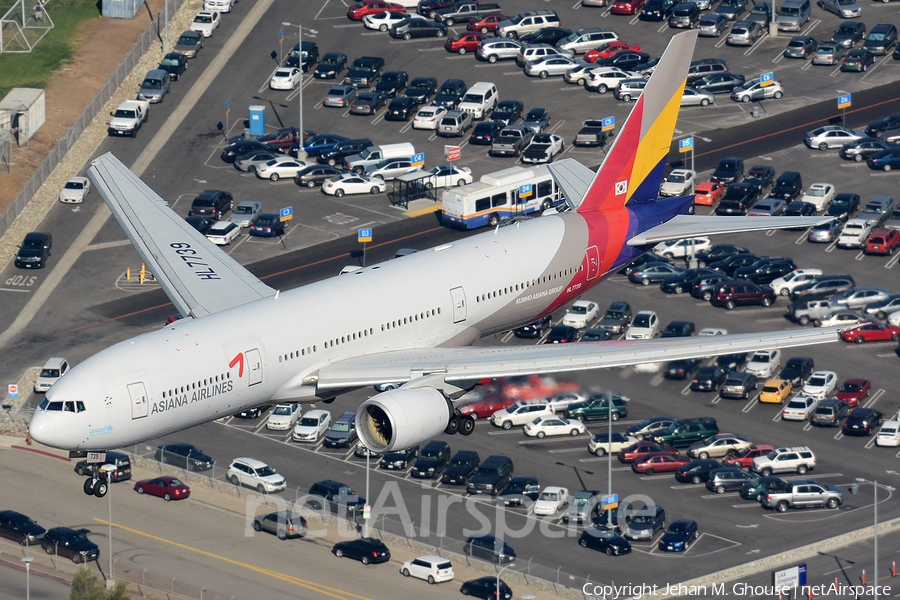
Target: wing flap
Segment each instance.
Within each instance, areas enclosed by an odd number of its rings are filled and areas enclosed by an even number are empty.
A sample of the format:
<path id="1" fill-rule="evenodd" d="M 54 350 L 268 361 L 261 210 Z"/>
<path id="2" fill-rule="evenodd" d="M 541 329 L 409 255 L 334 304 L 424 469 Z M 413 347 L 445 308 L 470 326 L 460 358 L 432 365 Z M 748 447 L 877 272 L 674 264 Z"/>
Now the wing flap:
<path id="1" fill-rule="evenodd" d="M 276 294 L 275 290 L 267 286 L 236 261 L 201 234 L 168 207 L 167 203 L 110 152 L 93 160 L 88 175 L 148 267 L 172 302 L 183 315 L 191 315 L 198 318 Z"/>
<path id="2" fill-rule="evenodd" d="M 583 200 L 590 184 L 595 176 L 595 172 L 578 161 L 571 158 L 566 158 L 547 165 L 549 170 L 556 181 L 570 207 L 576 209 Z"/>
<path id="3" fill-rule="evenodd" d="M 808 228 L 834 220 L 832 216 L 810 217 L 758 216 L 717 216 L 695 215 L 678 215 L 667 222 L 639 234 L 627 241 L 628 245 L 633 247 L 654 244 L 665 241 L 693 237 L 787 228 Z"/>
<path id="4" fill-rule="evenodd" d="M 396 382 L 406 382 L 420 376 L 439 374 L 447 381 L 463 381 L 497 377 L 552 373 L 627 366 L 635 364 L 747 352 L 763 349 L 786 348 L 836 342 L 840 328 L 836 327 L 714 336 L 703 338 L 674 338 L 650 341 L 621 341 L 529 346 L 442 348 L 406 350 L 369 355 L 341 361 L 324 367 L 319 371 L 317 385 L 320 390 L 341 389 Z"/>

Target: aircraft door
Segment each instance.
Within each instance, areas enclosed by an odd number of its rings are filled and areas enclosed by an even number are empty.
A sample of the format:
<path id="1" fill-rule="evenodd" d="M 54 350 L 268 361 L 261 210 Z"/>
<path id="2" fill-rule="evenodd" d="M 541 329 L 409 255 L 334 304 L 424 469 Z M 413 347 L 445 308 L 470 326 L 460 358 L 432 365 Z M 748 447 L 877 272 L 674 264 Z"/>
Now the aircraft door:
<path id="1" fill-rule="evenodd" d="M 458 323 L 466 320 L 467 316 L 466 311 L 466 300 L 464 291 L 462 287 L 457 287 L 450 290 L 453 309 L 453 322 Z"/>
<path id="2" fill-rule="evenodd" d="M 137 419 L 147 417 L 149 413 L 149 404 L 144 384 L 141 382 L 127 384 L 127 390 L 130 398 L 132 409 L 132 418 Z"/>
<path id="3" fill-rule="evenodd" d="M 262 383 L 262 365 L 258 349 L 252 349 L 245 352 L 246 362 L 247 360 L 248 376 L 249 376 L 248 385 L 251 386 Z"/>
<path id="4" fill-rule="evenodd" d="M 599 273 L 600 260 L 599 253 L 597 246 L 592 246 L 586 249 L 587 271 L 587 275 L 586 279 L 589 281 L 595 279 Z"/>

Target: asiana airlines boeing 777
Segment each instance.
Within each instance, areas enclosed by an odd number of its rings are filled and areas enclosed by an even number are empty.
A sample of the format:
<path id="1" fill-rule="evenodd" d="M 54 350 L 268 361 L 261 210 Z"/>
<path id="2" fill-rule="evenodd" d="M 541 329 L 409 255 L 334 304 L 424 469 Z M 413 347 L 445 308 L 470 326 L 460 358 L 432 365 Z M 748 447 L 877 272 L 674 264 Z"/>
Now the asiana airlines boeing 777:
<path id="1" fill-rule="evenodd" d="M 675 35 L 597 173 L 569 158 L 549 166 L 567 201 L 568 209 L 426 250 L 388 262 L 284 292 L 271 289 L 180 219 L 157 194 L 109 153 L 94 160 L 88 175 L 176 308 L 191 317 L 104 349 L 73 369 L 50 388 L 29 425 L 34 440 L 61 449 L 98 451 L 126 446 L 190 427 L 263 403 L 329 400 L 344 392 L 375 384 L 403 382 L 401 387 L 375 395 L 358 407 L 358 432 L 365 446 L 379 452 L 416 445 L 444 431 L 471 434 L 475 422 L 454 412 L 454 401 L 483 378 L 604 368 L 648 362 L 836 341 L 836 332 L 824 329 L 631 342 L 622 341 L 516 347 L 470 347 L 479 338 L 525 324 L 564 306 L 660 241 L 694 236 L 813 225 L 822 218 L 694 216 L 691 212 L 693 197 L 657 198 L 697 34 L 693 31 Z M 256 326 L 276 322 L 279 328 Z"/>

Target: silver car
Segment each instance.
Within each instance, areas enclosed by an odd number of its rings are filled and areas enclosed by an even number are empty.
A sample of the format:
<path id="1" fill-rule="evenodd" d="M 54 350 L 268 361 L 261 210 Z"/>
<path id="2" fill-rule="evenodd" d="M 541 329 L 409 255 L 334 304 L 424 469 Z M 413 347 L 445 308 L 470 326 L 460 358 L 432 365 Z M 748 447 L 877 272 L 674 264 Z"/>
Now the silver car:
<path id="1" fill-rule="evenodd" d="M 549 76 L 562 76 L 576 65 L 575 61 L 569 58 L 562 56 L 550 56 L 527 63 L 524 69 L 526 75 L 532 77 L 539 77 L 543 79 Z"/>
<path id="2" fill-rule="evenodd" d="M 847 52 L 847 48 L 840 43 L 830 42 L 824 42 L 819 47 L 812 57 L 812 64 L 817 65 L 833 65 L 840 64 Z"/>
<path id="3" fill-rule="evenodd" d="M 824 151 L 833 148 L 841 148 L 844 144 L 858 140 L 867 137 L 865 132 L 851 130 L 838 126 L 823 126 L 811 131 L 807 132 L 804 141 L 805 145 L 811 149 L 818 149 Z"/>
<path id="4" fill-rule="evenodd" d="M 341 108 L 349 106 L 357 94 L 358 89 L 354 86 L 341 84 L 333 86 L 326 95 L 323 104 L 324 106 Z"/>
<path id="5" fill-rule="evenodd" d="M 779 99 L 784 96 L 784 88 L 782 83 L 777 80 L 772 80 L 769 85 L 763 86 L 758 78 L 752 80 L 737 88 L 733 91 L 731 96 L 732 100 L 739 102 L 748 102 L 770 98 Z"/>
<path id="6" fill-rule="evenodd" d="M 159 103 L 163 101 L 163 97 L 169 90 L 170 77 L 168 72 L 162 69 L 153 69 L 147 73 L 142 83 L 138 93 L 138 99 L 148 101 L 151 103 Z"/>
<path id="7" fill-rule="evenodd" d="M 230 221 L 241 227 L 249 227 L 256 219 L 260 215 L 262 210 L 262 206 L 260 202 L 250 201 L 243 201 L 234 208 Z"/>
<path id="8" fill-rule="evenodd" d="M 838 237 L 842 228 L 843 224 L 838 218 L 833 220 L 813 227 L 809 230 L 808 239 L 809 242 L 824 243 L 831 243 Z"/>
<path id="9" fill-rule="evenodd" d="M 713 94 L 709 92 L 701 90 L 698 90 L 690 86 L 685 86 L 681 104 L 682 107 L 689 106 L 707 106 L 715 101 Z"/>
<path id="10" fill-rule="evenodd" d="M 407 173 L 420 169 L 420 166 L 413 166 L 411 158 L 407 157 L 387 159 L 376 165 L 371 166 L 366 169 L 365 175 L 369 177 L 381 179 L 385 181 L 393 179 Z"/>
<path id="11" fill-rule="evenodd" d="M 516 59 L 524 45 L 516 40 L 501 38 L 484 40 L 479 46 L 476 52 L 476 58 L 486 61 L 492 64 L 499 60 L 507 60 Z"/>
<path id="12" fill-rule="evenodd" d="M 861 7 L 853 0 L 819 0 L 818 4 L 822 9 L 833 13 L 844 19 L 857 17 L 861 16 Z"/>
<path id="13" fill-rule="evenodd" d="M 867 305 L 882 301 L 888 300 L 891 295 L 890 291 L 870 286 L 858 286 L 840 296 L 831 299 L 833 302 L 841 306 L 851 310 L 857 310 L 864 309 Z"/>
<path id="14" fill-rule="evenodd" d="M 578 85 L 585 85 L 590 79 L 592 70 L 598 68 L 595 64 L 582 61 L 577 61 L 576 66 L 571 69 L 564 74 L 563 79 L 566 83 Z"/>
<path id="15" fill-rule="evenodd" d="M 599 7 L 605 7 L 609 5 L 609 0 L 582 0 L 581 3 L 582 6 Z"/>
<path id="16" fill-rule="evenodd" d="M 532 62 L 548 56 L 556 56 L 573 57 L 573 52 L 566 50 L 562 50 L 549 44 L 535 44 L 522 47 L 515 59 L 518 67 L 525 67 L 528 62 Z"/>
<path id="17" fill-rule="evenodd" d="M 261 150 L 257 152 L 249 153 L 243 157 L 237 160 L 233 163 L 236 169 L 253 174 L 257 169 L 260 166 L 277 157 L 272 151 Z"/>
<path id="18" fill-rule="evenodd" d="M 727 28 L 729 21 L 726 16 L 715 13 L 711 13 L 702 16 L 698 24 L 699 37 L 719 37 Z"/>
<path id="19" fill-rule="evenodd" d="M 457 110 L 451 110 L 440 121 L 437 131 L 437 135 L 442 136 L 462 136 L 473 124 L 473 119 L 471 113 Z"/>
<path id="20" fill-rule="evenodd" d="M 729 45 L 740 45 L 751 46 L 762 33 L 762 29 L 759 22 L 745 20 L 735 23 L 727 37 L 726 43 Z"/>

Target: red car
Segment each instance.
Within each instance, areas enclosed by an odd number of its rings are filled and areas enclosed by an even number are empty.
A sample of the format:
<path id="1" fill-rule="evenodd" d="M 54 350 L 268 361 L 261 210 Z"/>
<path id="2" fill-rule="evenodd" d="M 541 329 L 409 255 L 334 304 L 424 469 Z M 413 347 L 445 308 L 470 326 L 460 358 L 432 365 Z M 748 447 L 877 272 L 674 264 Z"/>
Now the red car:
<path id="1" fill-rule="evenodd" d="M 861 343 L 875 341 L 891 341 L 896 342 L 900 341 L 900 327 L 892 325 L 886 325 L 879 322 L 865 321 L 861 323 L 841 332 L 841 336 L 844 341 L 849 342 Z"/>
<path id="2" fill-rule="evenodd" d="M 619 40 L 604 43 L 595 49 L 587 51 L 584 60 L 592 63 L 599 59 L 611 57 L 616 52 L 623 50 L 629 50 L 641 52 L 641 46 L 627 43 Z"/>
<path id="3" fill-rule="evenodd" d="M 364 0 L 353 5 L 348 9 L 347 16 L 353 20 L 362 20 L 366 15 L 377 14 L 388 11 L 393 11 L 407 13 L 406 9 L 401 5 L 390 2 L 386 2 L 382 0 Z"/>
<path id="4" fill-rule="evenodd" d="M 162 476 L 152 479 L 142 480 L 135 483 L 134 490 L 141 495 L 145 493 L 164 498 L 166 501 L 189 498 L 190 494 L 190 488 L 185 484 L 175 477 L 169 476 Z"/>
<path id="5" fill-rule="evenodd" d="M 299 143 L 300 139 L 299 129 L 294 127 L 286 127 L 279 129 L 272 133 L 264 135 L 258 138 L 257 141 L 268 146 L 275 148 L 288 149 L 296 143 Z M 303 137 L 304 141 L 316 133 L 309 130 L 305 130 Z"/>
<path id="6" fill-rule="evenodd" d="M 695 199 L 694 204 L 701 205 L 711 206 L 720 198 L 725 189 L 725 187 L 720 183 L 707 181 L 697 184 L 695 191 Z"/>
<path id="7" fill-rule="evenodd" d="M 678 470 L 678 468 L 691 462 L 690 458 L 683 456 L 674 456 L 666 452 L 659 452 L 649 454 L 639 459 L 634 460 L 631 464 L 632 472 L 650 475 L 659 472 L 673 472 Z"/>
<path id="8" fill-rule="evenodd" d="M 448 38 L 445 44 L 445 49 L 450 52 L 457 52 L 464 55 L 467 52 L 474 52 L 478 49 L 479 43 L 487 39 L 486 35 L 479 33 L 466 33 L 454 38 Z"/>
<path id="9" fill-rule="evenodd" d="M 760 444 L 755 444 L 741 450 L 736 454 L 732 454 L 724 458 L 723 462 L 730 466 L 735 466 L 746 469 L 750 467 L 754 458 L 767 455 L 775 449 L 772 445 Z"/>
<path id="10" fill-rule="evenodd" d="M 645 3 L 645 0 L 616 0 L 612 7 L 611 11 L 613 14 L 632 15 L 638 13 Z"/>
<path id="11" fill-rule="evenodd" d="M 496 31 L 498 23 L 509 18 L 501 14 L 490 14 L 492 15 L 487 15 L 480 19 L 471 18 L 467 26 L 467 30 L 472 31 L 477 31 L 483 34 Z"/>
<path id="12" fill-rule="evenodd" d="M 525 376 L 509 377 L 498 381 L 502 394 L 513 399 L 529 400 L 543 398 L 567 392 L 580 391 L 577 383 L 570 381 L 557 382 L 553 377 L 536 375 Z"/>
<path id="13" fill-rule="evenodd" d="M 618 460 L 623 463 L 628 463 L 642 459 L 650 454 L 667 453 L 675 456 L 679 455 L 678 450 L 671 446 L 662 446 L 656 443 L 648 441 L 641 441 L 624 448 L 617 453 Z"/>
<path id="14" fill-rule="evenodd" d="M 900 245 L 900 231 L 894 229 L 882 228 L 873 231 L 868 237 L 865 250 L 865 254 L 874 254 L 891 255 L 896 248 Z"/>
<path id="15" fill-rule="evenodd" d="M 480 399 L 470 401 L 456 407 L 461 415 L 470 415 L 475 418 L 489 418 L 494 412 L 510 407 L 517 399 L 499 394 L 490 394 Z"/>
<path id="16" fill-rule="evenodd" d="M 836 393 L 836 397 L 840 400 L 848 402 L 851 408 L 858 406 L 861 401 L 869 395 L 872 383 L 868 380 L 860 378 L 851 378 L 844 381 Z"/>

